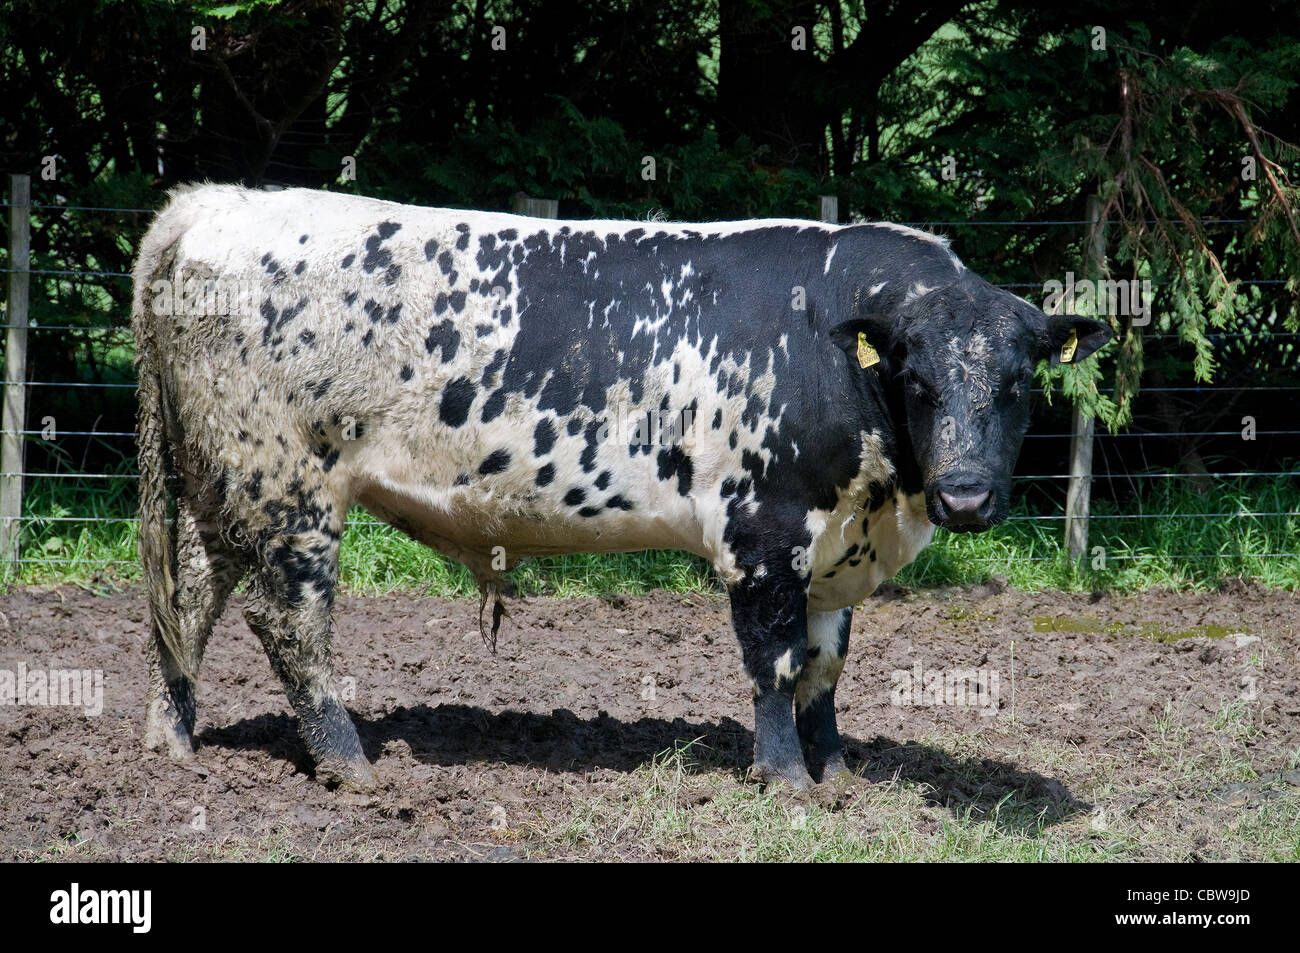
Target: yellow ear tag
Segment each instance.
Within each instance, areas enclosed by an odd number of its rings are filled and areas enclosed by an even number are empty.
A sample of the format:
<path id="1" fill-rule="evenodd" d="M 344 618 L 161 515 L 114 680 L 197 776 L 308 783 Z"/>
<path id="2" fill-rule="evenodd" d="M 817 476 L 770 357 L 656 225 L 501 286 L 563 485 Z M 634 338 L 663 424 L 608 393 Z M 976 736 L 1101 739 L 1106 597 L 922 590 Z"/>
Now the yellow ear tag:
<path id="1" fill-rule="evenodd" d="M 857 356 L 861 367 L 865 369 L 879 363 L 880 359 L 878 353 L 874 347 L 868 343 L 864 332 L 859 332 L 857 338 Z"/>
<path id="2" fill-rule="evenodd" d="M 1077 350 L 1078 342 L 1076 329 L 1071 328 L 1068 339 L 1062 347 L 1060 354 L 1060 362 L 1064 364 L 1071 363 Z"/>

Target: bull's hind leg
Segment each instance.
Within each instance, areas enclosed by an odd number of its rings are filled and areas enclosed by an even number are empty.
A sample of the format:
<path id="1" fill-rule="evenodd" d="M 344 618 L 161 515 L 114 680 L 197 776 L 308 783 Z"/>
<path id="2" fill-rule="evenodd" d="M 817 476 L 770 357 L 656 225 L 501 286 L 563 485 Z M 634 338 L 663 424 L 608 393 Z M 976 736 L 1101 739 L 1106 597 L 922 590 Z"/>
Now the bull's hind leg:
<path id="1" fill-rule="evenodd" d="M 165 748 L 174 757 L 186 757 L 194 751 L 193 734 L 196 714 L 194 686 L 208 639 L 228 597 L 244 571 L 242 554 L 219 535 L 219 508 L 215 493 L 208 485 L 191 484 L 177 501 L 175 532 L 176 571 L 174 604 L 180 631 L 180 642 L 175 651 L 164 642 L 156 622 L 149 647 L 150 675 L 145 741 L 149 748 Z"/>
<path id="2" fill-rule="evenodd" d="M 319 780 L 367 788 L 375 781 L 354 726 L 343 705 L 334 679 L 331 654 L 330 617 L 337 578 L 342 516 L 337 507 L 301 497 L 285 513 L 285 526 L 260 536 L 245 609 L 246 621 L 264 645 L 274 671 L 280 678 L 299 721 L 299 730 L 314 763 Z"/>
<path id="3" fill-rule="evenodd" d="M 845 663 L 852 617 L 852 607 L 839 611 L 808 613 L 808 658 L 795 690 L 796 724 L 808 769 L 815 780 L 822 781 L 847 772 L 835 714 L 835 688 Z"/>

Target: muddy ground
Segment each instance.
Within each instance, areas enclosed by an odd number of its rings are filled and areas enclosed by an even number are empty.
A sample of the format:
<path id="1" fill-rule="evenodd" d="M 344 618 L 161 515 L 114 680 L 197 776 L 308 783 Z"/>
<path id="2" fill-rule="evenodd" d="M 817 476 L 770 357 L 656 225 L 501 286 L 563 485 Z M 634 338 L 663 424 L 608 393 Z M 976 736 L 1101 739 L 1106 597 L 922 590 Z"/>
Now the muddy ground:
<path id="1" fill-rule="evenodd" d="M 653 859 L 679 856 L 671 843 L 611 833 L 589 849 L 562 834 L 582 804 L 633 784 L 658 753 L 698 738 L 707 754 L 699 772 L 726 786 L 742 786 L 752 747 L 749 690 L 722 596 L 673 594 L 516 602 L 493 657 L 479 638 L 476 603 L 402 595 L 341 598 L 335 612 L 337 670 L 356 690 L 349 705 L 381 785 L 373 795 L 328 790 L 312 780 L 280 686 L 233 599 L 208 648 L 199 697 L 199 751 L 191 763 L 178 763 L 142 749 L 147 609 L 139 588 L 105 595 L 68 587 L 12 590 L 0 597 L 0 668 L 103 670 L 103 712 L 9 703 L 0 708 L 0 858 L 155 859 Z M 1162 794 L 1142 787 L 1152 770 L 1152 733 L 1172 721 L 1190 728 L 1191 744 L 1249 764 L 1241 783 L 1206 782 L 1200 825 L 1174 857 L 1216 858 L 1216 812 L 1242 810 L 1300 783 L 1300 595 L 1239 585 L 1215 593 L 1108 595 L 1016 592 L 994 584 L 964 589 L 880 593 L 855 615 L 850 658 L 838 695 L 840 725 L 858 787 L 911 784 L 938 816 L 984 815 L 1011 793 L 1062 823 L 1097 812 L 1089 780 L 1103 770 L 1118 779 L 1106 810 L 1159 812 Z M 901 675 L 921 667 L 998 673 L 997 713 L 978 705 L 896 704 Z M 1159 857 L 1174 828 L 1153 824 L 1134 855 Z M 842 789 L 812 802 L 832 812 L 846 800 Z M 962 739 L 981 739 L 978 758 L 962 750 Z"/>

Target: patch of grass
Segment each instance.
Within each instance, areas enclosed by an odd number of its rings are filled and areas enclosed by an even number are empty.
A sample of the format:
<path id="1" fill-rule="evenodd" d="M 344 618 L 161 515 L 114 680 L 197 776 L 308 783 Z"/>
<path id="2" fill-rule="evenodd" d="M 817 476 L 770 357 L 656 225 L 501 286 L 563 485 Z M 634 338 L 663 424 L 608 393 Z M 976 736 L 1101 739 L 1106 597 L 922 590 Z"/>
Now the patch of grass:
<path id="1" fill-rule="evenodd" d="M 1069 803 L 1054 803 L 1029 781 L 1009 787 L 988 801 L 952 797 L 961 784 L 942 791 L 902 771 L 836 788 L 823 785 L 810 796 L 761 789 L 710 763 L 707 750 L 697 745 L 678 746 L 593 796 L 575 787 L 571 815 L 533 829 L 532 848 L 536 856 L 707 861 L 886 861 L 1065 862 L 1226 860 L 1293 860 L 1300 855 L 1300 788 L 1284 782 L 1262 782 L 1252 768 L 1249 749 L 1237 743 L 1220 749 L 1207 726 L 1183 725 L 1171 708 L 1145 734 L 1150 744 L 1129 763 L 1092 762 L 1077 749 L 1011 731 L 925 737 L 924 747 L 948 754 L 955 775 L 980 774 L 983 761 L 1012 762 L 1029 777 L 1058 779 L 1069 788 Z"/>
<path id="2" fill-rule="evenodd" d="M 1024 591 L 1059 589 L 1066 591 L 1133 591 L 1154 587 L 1176 590 L 1212 588 L 1227 578 L 1248 578 L 1270 588 L 1300 588 L 1300 524 L 1300 483 L 1293 480 L 1260 480 L 1219 480 L 1211 492 L 1202 497 L 1178 480 L 1153 481 L 1137 507 L 1121 510 L 1112 503 L 1094 498 L 1090 521 L 1089 558 L 1080 564 L 1070 560 L 1062 545 L 1064 520 L 1036 518 L 1060 513 L 1033 513 L 1022 496 L 1013 507 L 1010 521 L 986 533 L 956 535 L 937 529 L 934 543 L 897 576 L 900 584 L 923 587 L 983 582 L 996 573 L 1007 577 L 1009 584 Z M 1242 515 L 1250 513 L 1286 514 L 1265 516 Z"/>
<path id="3" fill-rule="evenodd" d="M 141 577 L 136 548 L 136 482 L 128 477 L 135 472 L 135 458 L 118 455 L 116 462 L 105 467 L 104 473 L 123 475 L 123 479 L 91 480 L 57 477 L 29 480 L 24 489 L 24 522 L 20 539 L 18 573 L 8 563 L 0 563 L 0 583 L 48 584 L 102 580 L 129 581 Z M 59 462 L 54 472 L 76 473 L 78 462 L 70 459 L 55 443 L 46 446 Z"/>
<path id="4" fill-rule="evenodd" d="M 73 861 L 82 862 L 96 858 L 101 854 L 100 846 L 96 841 L 82 838 L 79 833 L 71 833 L 47 844 L 42 849 L 24 848 L 13 850 L 10 859 L 23 862 L 43 862 Z"/>
<path id="5" fill-rule="evenodd" d="M 670 551 L 647 551 L 616 554 L 579 554 L 528 559 L 510 574 L 521 596 L 545 595 L 567 597 L 617 593 L 638 594 L 657 588 L 685 592 L 717 589 L 707 563 L 689 554 Z M 478 594 L 472 574 L 463 566 L 424 547 L 389 527 L 377 525 L 371 515 L 356 509 L 343 538 L 340 572 L 341 583 L 352 592 L 375 594 L 401 589 L 425 589 L 432 595 L 467 598 Z"/>
<path id="6" fill-rule="evenodd" d="M 290 837 L 282 831 L 264 833 L 259 837 L 245 839 L 229 836 L 217 840 L 175 843 L 166 851 L 165 860 L 170 863 L 223 862 L 246 863 L 300 863 L 314 859 L 302 854 L 294 845 Z"/>
<path id="7" fill-rule="evenodd" d="M 1101 500 L 1094 506 L 1090 541 L 1094 554 L 1083 564 L 1071 562 L 1061 546 L 1062 520 L 1032 518 L 1059 514 L 1033 514 L 1022 496 L 1009 521 L 982 535 L 959 535 L 937 530 L 934 543 L 897 577 L 900 584 L 919 587 L 980 583 L 998 574 L 1020 590 L 1131 591 L 1157 586 L 1177 590 L 1212 588 L 1231 578 L 1245 578 L 1272 588 L 1300 589 L 1300 557 L 1285 554 L 1300 552 L 1300 515 L 1300 485 L 1292 481 L 1223 481 L 1204 498 L 1171 479 L 1157 482 L 1134 510 L 1122 512 Z M 131 581 L 140 577 L 135 551 L 135 483 L 129 479 L 89 482 L 72 479 L 43 479 L 29 485 L 18 574 L 0 567 L 0 582 L 42 583 Z M 687 592 L 722 589 L 703 559 L 671 550 L 623 554 L 555 556 L 528 561 L 510 574 L 521 594 L 566 596 L 638 593 L 657 588 Z M 371 594 L 414 589 L 441 596 L 470 598 L 477 593 L 471 575 L 463 567 L 427 549 L 358 509 L 352 513 L 343 541 L 340 577 L 346 590 Z M 130 473 L 133 461 L 125 457 L 110 472 Z M 1202 514 L 1274 513 L 1289 515 L 1208 517 Z"/>
<path id="8" fill-rule="evenodd" d="M 1260 737 L 1264 734 L 1264 730 L 1256 721 L 1250 705 L 1245 700 L 1237 699 L 1223 706 L 1206 727 L 1209 731 L 1218 733 L 1235 742 L 1251 740 Z"/>
<path id="9" fill-rule="evenodd" d="M 895 780 L 872 784 L 859 782 L 844 790 L 842 802 L 825 804 L 826 791 L 807 798 L 779 789 L 770 792 L 718 772 L 704 770 L 687 748 L 663 753 L 653 763 L 629 775 L 621 790 L 578 803 L 571 818 L 555 832 L 561 850 L 579 856 L 599 854 L 671 860 L 784 862 L 976 861 L 1046 860 L 1079 861 L 1109 859 L 1114 849 L 1087 839 L 1077 843 L 1046 836 L 1041 805 L 1010 793 L 988 813 L 982 815 L 969 806 L 952 811 L 932 804 L 927 786 Z"/>

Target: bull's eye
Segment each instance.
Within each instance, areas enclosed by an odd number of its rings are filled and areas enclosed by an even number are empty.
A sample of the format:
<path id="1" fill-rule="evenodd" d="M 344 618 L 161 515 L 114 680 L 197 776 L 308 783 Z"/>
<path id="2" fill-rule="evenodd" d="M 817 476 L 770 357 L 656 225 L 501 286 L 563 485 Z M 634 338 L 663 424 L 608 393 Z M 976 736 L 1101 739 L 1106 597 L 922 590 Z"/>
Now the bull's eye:
<path id="1" fill-rule="evenodd" d="M 905 391 L 908 395 L 933 406 L 938 406 L 938 397 L 933 388 L 913 370 L 908 368 L 899 375 L 904 385 Z"/>
<path id="2" fill-rule="evenodd" d="M 1018 400 L 1029 391 L 1032 380 L 1032 373 L 1029 371 L 1022 371 L 1013 378 L 1008 389 L 1009 396 L 1013 399 Z"/>

